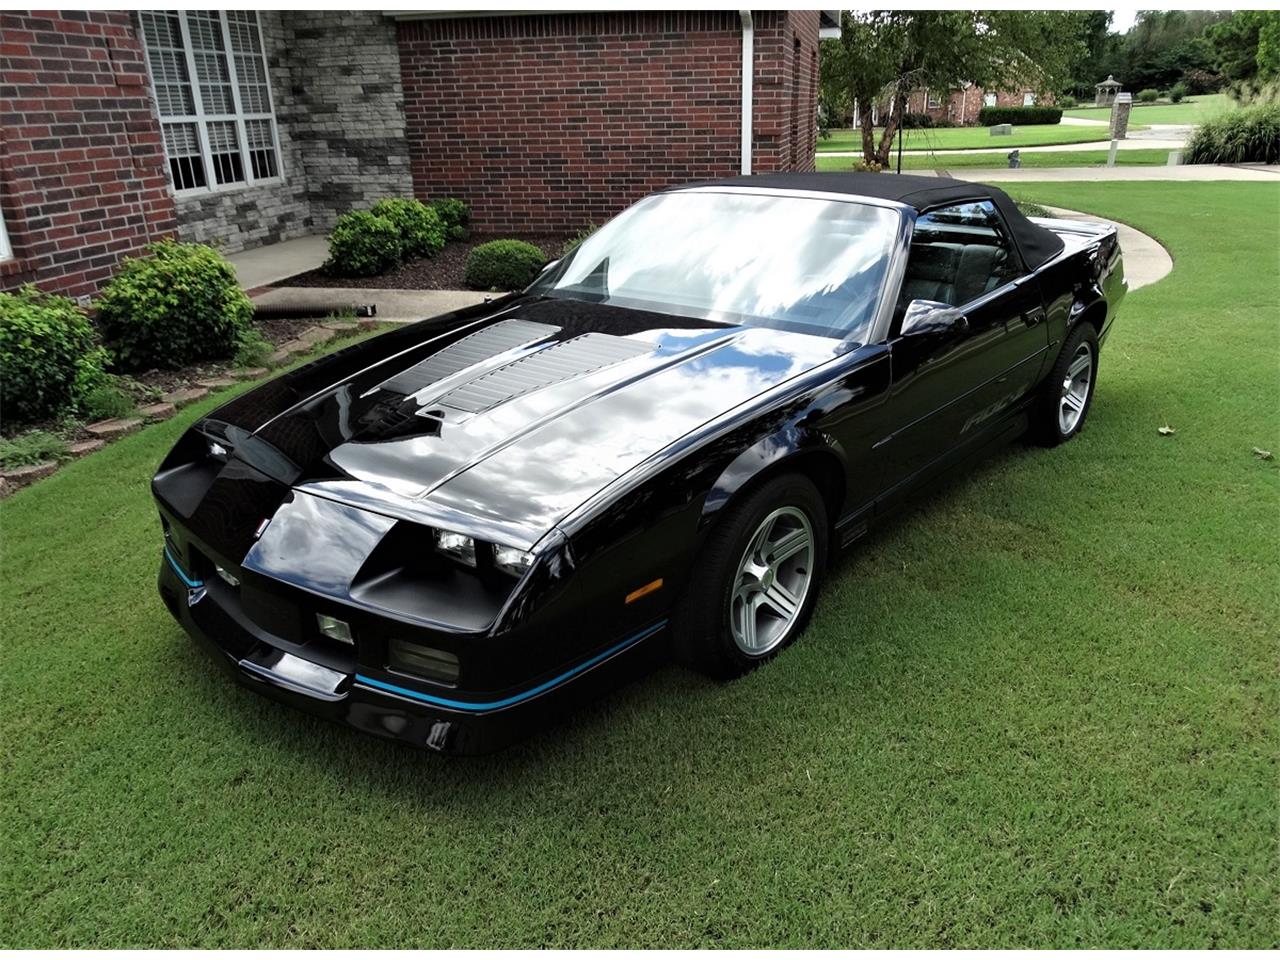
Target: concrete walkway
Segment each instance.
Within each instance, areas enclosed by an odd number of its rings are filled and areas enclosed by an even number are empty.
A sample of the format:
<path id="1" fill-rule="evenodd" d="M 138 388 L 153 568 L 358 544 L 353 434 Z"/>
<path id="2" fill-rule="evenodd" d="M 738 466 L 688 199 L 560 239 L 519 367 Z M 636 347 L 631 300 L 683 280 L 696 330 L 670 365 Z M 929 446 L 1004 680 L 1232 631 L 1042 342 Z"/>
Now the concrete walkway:
<path id="1" fill-rule="evenodd" d="M 275 287 L 256 292 L 252 297 L 256 306 L 308 311 L 313 316 L 322 317 L 346 307 L 369 305 L 375 306 L 374 320 L 395 322 L 413 322 L 483 302 L 486 296 L 497 296 L 478 291 L 295 287 Z"/>
<path id="2" fill-rule="evenodd" d="M 242 289 L 252 290 L 319 267 L 328 257 L 326 236 L 308 236 L 261 247 L 231 255 L 227 258 L 235 269 Z"/>
<path id="3" fill-rule="evenodd" d="M 1154 283 L 1168 275 L 1173 267 L 1172 258 L 1158 241 L 1130 226 L 1095 215 L 1054 207 L 1046 207 L 1054 217 L 1069 220 L 1110 223 L 1116 227 L 1123 256 L 1125 277 L 1130 291 Z"/>
<path id="4" fill-rule="evenodd" d="M 253 249 L 227 257 L 236 271 L 241 287 L 247 291 L 256 305 L 308 311 L 318 319 L 346 307 L 370 305 L 375 308 L 375 318 L 380 321 L 413 322 L 484 301 L 485 293 L 466 290 L 428 290 L 298 287 L 270 287 L 271 284 L 320 267 L 328 257 L 326 236 L 309 236 Z"/>
<path id="5" fill-rule="evenodd" d="M 1280 165 L 1180 165 L 1176 166 L 1132 166 L 1053 168 L 1040 167 L 1011 169 L 1007 168 L 957 168 L 952 178 L 977 182 L 1086 182 L 1109 181 L 1157 181 L 1180 182 L 1217 181 L 1280 182 Z M 929 175 L 929 171 L 907 171 L 916 175 Z"/>

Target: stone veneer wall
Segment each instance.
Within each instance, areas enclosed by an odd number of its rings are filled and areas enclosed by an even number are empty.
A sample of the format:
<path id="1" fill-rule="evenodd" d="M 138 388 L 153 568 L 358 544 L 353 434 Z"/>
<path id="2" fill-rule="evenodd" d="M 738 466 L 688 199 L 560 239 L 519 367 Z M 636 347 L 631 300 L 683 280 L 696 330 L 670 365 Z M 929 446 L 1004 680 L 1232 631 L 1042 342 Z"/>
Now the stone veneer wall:
<path id="1" fill-rule="evenodd" d="M 180 235 L 185 239 L 213 243 L 227 253 L 328 230 L 339 214 L 386 196 L 411 196 L 412 192 L 394 22 L 376 12 L 300 11 L 263 11 L 259 14 L 271 77 L 283 171 L 283 182 L 177 199 Z"/>

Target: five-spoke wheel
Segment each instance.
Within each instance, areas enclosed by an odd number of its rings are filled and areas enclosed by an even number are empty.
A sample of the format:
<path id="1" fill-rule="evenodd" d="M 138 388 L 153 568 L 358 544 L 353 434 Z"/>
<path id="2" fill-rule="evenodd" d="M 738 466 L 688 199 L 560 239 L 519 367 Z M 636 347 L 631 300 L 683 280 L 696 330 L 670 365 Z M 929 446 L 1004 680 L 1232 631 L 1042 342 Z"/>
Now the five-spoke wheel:
<path id="1" fill-rule="evenodd" d="M 787 506 L 773 511 L 759 524 L 740 560 L 731 599 L 730 626 L 734 641 L 742 652 L 750 656 L 760 656 L 772 650 L 785 636 L 798 617 L 809 590 L 813 573 L 813 532 L 809 518 L 797 507 Z"/>

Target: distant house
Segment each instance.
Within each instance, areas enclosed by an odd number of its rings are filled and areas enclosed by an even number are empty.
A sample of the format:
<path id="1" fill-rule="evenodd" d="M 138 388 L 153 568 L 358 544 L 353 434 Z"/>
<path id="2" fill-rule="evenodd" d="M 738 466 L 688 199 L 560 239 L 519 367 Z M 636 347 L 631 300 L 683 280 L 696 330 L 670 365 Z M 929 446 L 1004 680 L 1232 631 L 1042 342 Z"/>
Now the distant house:
<path id="1" fill-rule="evenodd" d="M 927 114 L 936 120 L 945 119 L 957 125 L 978 124 L 978 112 L 985 106 L 1022 106 L 1051 105 L 1055 102 L 1053 93 L 1029 86 L 998 91 L 989 91 L 969 83 L 956 89 L 916 88 L 907 95 L 906 112 Z M 873 122 L 878 125 L 882 114 L 890 113 L 895 106 L 890 97 L 873 107 Z M 855 106 L 854 125 L 858 126 L 860 113 Z"/>
<path id="2" fill-rule="evenodd" d="M 819 32 L 838 32 L 838 11 L 471 12 L 287 11 L 88 11 L 0 12 L 0 129 L 0 290 L 29 281 L 74 295 L 92 294 L 124 257 L 167 235 L 218 244 L 227 253 L 327 230 L 338 214 L 387 195 L 458 196 L 471 204 L 478 231 L 531 233 L 570 232 L 605 219 L 646 192 L 692 179 L 814 167 Z"/>

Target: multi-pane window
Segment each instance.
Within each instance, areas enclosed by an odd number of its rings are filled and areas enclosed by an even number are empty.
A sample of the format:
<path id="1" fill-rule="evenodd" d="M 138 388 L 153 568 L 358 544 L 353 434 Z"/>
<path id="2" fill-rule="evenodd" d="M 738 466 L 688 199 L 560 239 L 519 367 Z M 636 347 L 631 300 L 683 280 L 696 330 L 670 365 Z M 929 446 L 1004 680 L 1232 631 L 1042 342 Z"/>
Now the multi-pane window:
<path id="1" fill-rule="evenodd" d="M 258 15 L 253 11 L 190 11 L 144 11 L 140 15 L 173 187 L 179 192 L 234 187 L 280 176 L 278 141 Z"/>

